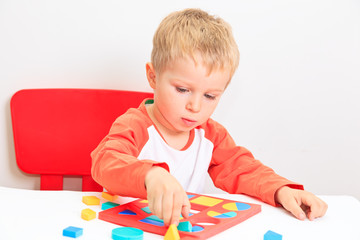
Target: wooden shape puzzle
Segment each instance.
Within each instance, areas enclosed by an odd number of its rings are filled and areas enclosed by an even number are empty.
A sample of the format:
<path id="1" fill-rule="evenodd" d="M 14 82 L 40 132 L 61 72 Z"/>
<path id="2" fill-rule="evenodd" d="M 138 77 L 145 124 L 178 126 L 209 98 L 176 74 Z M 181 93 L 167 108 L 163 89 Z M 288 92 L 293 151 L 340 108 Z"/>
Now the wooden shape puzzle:
<path id="1" fill-rule="evenodd" d="M 191 232 L 183 231 L 179 232 L 181 239 L 206 239 L 229 228 L 238 224 L 253 216 L 261 211 L 261 206 L 257 204 L 238 202 L 230 200 L 196 194 L 192 193 L 188 194 L 191 204 L 191 209 L 192 215 L 185 219 L 180 220 L 180 222 L 188 221 L 192 226 Z M 148 206 L 148 202 L 145 200 L 139 199 L 134 201 L 112 208 L 99 212 L 98 216 L 99 219 L 120 225 L 129 227 L 133 227 L 141 229 L 145 231 L 161 235 L 165 235 L 168 229 L 164 225 L 163 221 L 155 216 L 149 211 L 144 211 Z M 133 211 L 134 215 L 119 214 L 120 212 Z"/>

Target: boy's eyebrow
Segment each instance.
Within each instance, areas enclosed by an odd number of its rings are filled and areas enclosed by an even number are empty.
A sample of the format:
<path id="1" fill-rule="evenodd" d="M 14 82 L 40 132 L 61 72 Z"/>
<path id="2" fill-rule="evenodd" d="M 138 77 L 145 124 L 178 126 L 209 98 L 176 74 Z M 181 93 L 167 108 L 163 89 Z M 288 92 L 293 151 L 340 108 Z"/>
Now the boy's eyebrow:
<path id="1" fill-rule="evenodd" d="M 214 88 L 211 88 L 207 89 L 207 92 L 222 92 L 226 89 Z"/>
<path id="2" fill-rule="evenodd" d="M 225 89 L 216 88 L 210 89 L 212 88 L 208 89 L 207 88 L 206 92 L 210 92 L 221 93 L 225 91 Z M 186 81 L 183 81 L 179 79 L 173 79 L 175 83 L 176 83 L 180 82 L 185 84 L 185 87 L 190 86 L 191 86 L 191 82 L 190 84 L 186 82 L 188 81 L 184 80 Z"/>
<path id="3" fill-rule="evenodd" d="M 183 80 L 179 78 L 174 78 L 171 80 L 175 83 L 184 83 L 186 85 L 191 85 L 191 81 Z M 225 91 L 226 87 L 223 89 L 217 88 L 211 89 L 209 89 L 205 92 L 218 92 L 220 93 Z"/>
<path id="4" fill-rule="evenodd" d="M 219 93 L 224 92 L 225 89 L 211 89 L 208 91 L 213 92 L 221 92 Z"/>

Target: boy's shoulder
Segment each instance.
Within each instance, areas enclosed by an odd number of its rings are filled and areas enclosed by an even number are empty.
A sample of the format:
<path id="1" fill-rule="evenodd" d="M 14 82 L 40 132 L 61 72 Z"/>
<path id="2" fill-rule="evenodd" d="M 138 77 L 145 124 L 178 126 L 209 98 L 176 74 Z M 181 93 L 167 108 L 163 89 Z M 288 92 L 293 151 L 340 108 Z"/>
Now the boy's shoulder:
<path id="1" fill-rule="evenodd" d="M 218 130 L 224 131 L 224 130 L 226 131 L 225 127 L 221 124 L 215 120 L 211 118 L 209 118 L 206 122 L 199 126 L 199 127 L 204 129 L 205 130 L 211 131 Z"/>
<path id="2" fill-rule="evenodd" d="M 131 128 L 134 127 L 144 127 L 146 128 L 153 124 L 146 112 L 146 108 L 144 104 L 142 104 L 137 108 L 130 108 L 123 114 L 118 117 L 117 118 L 113 124 L 113 127 L 119 125 L 126 127 L 126 126 Z"/>
<path id="3" fill-rule="evenodd" d="M 229 135 L 228 132 L 224 126 L 218 122 L 211 118 L 209 118 L 206 122 L 199 126 L 198 128 L 204 129 L 205 133 L 205 137 L 209 139 L 215 140 L 219 140 L 219 141 L 228 135 Z"/>

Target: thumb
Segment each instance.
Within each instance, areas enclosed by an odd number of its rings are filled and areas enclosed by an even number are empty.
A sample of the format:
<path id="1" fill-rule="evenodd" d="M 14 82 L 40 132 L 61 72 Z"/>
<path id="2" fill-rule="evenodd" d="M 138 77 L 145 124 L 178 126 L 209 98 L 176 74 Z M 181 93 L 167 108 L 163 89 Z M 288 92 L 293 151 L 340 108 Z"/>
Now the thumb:
<path id="1" fill-rule="evenodd" d="M 284 204 L 283 203 L 283 207 L 291 213 L 297 218 L 301 220 L 305 220 L 306 218 L 306 216 L 304 212 L 295 199 L 294 198 Z"/>

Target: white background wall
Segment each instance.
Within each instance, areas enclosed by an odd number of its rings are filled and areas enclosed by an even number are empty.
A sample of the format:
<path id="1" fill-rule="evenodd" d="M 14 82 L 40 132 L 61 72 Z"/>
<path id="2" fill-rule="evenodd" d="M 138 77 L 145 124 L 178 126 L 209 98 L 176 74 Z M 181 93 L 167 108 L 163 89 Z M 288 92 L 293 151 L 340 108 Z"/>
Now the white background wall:
<path id="1" fill-rule="evenodd" d="M 356 0 L 298 1 L 281 0 L 245 1 L 211 0 L 172 1 L 164 0 L 142 1 L 137 0 L 127 1 L 73 0 L 51 1 L 1 0 L 0 5 L 0 186 L 39 189 L 39 178 L 21 172 L 16 166 L 12 136 L 9 102 L 13 93 L 22 88 L 96 88 L 150 91 L 145 76 L 145 64 L 150 58 L 153 34 L 162 18 L 172 11 L 190 7 L 198 7 L 220 16 L 231 24 L 241 52 L 240 66 L 213 117 L 227 127 L 238 144 L 249 148 L 256 157 L 285 177 L 304 184 L 307 189 L 317 194 L 348 194 L 360 198 L 360 2 Z"/>

